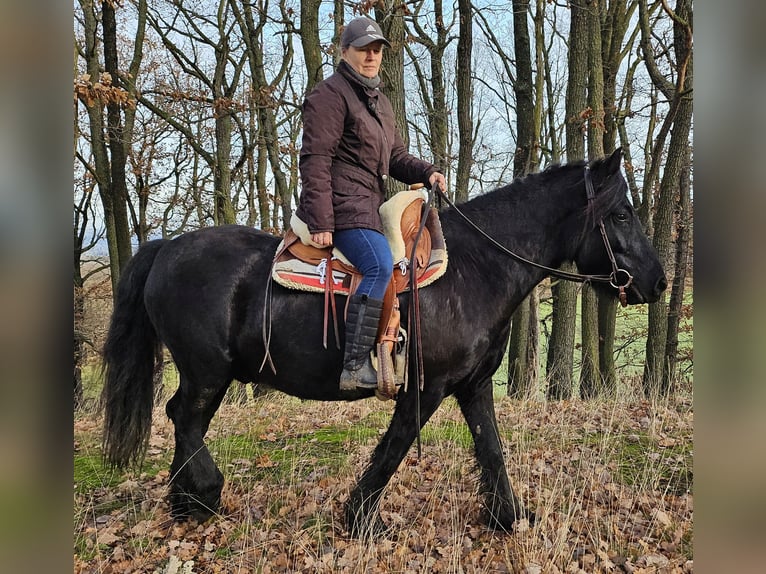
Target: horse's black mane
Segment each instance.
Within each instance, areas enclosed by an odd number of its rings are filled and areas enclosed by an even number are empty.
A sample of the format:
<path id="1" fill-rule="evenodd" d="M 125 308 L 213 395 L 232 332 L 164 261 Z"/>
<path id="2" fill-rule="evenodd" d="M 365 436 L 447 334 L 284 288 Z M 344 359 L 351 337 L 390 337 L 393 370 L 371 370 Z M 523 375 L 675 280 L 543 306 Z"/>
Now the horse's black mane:
<path id="1" fill-rule="evenodd" d="M 539 199 L 541 193 L 548 193 L 562 185 L 572 188 L 574 193 L 582 193 L 585 199 L 584 170 L 589 162 L 581 160 L 564 164 L 560 163 L 551 164 L 541 171 L 514 178 L 510 183 L 498 187 L 469 201 L 476 209 L 481 210 L 484 203 L 495 196 L 509 202 L 522 204 L 532 195 Z M 594 223 L 626 199 L 627 188 L 623 178 L 617 173 L 604 182 L 593 181 L 596 188 L 596 195 L 593 202 L 585 204 L 583 210 L 588 219 Z M 590 163 L 593 172 L 604 162 L 603 158 Z"/>

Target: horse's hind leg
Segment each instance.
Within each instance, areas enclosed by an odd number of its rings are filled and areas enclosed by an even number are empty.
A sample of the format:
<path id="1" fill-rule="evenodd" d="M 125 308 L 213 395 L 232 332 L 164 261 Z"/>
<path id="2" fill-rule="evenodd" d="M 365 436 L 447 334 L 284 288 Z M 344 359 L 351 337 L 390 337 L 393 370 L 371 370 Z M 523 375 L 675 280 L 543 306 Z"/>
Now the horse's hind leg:
<path id="1" fill-rule="evenodd" d="M 190 378 L 181 373 L 181 382 L 177 391 L 167 404 L 166 411 L 174 424 L 176 447 L 171 469 L 170 503 L 173 516 L 178 519 L 193 518 L 201 522 L 218 510 L 224 479 L 212 458 L 204 442 L 204 438 L 210 422 L 225 394 L 230 382 L 219 378 L 204 384 L 192 382 Z"/>
<path id="2" fill-rule="evenodd" d="M 486 522 L 490 528 L 509 530 L 516 520 L 525 516 L 533 520 L 533 514 L 525 510 L 513 491 L 508 478 L 501 446 L 495 414 L 491 380 L 487 379 L 475 386 L 471 386 L 455 395 L 474 439 L 475 453 L 481 471 L 480 480 L 480 491 L 484 499 L 484 511 Z"/>
<path id="3" fill-rule="evenodd" d="M 385 531 L 386 527 L 378 513 L 379 502 L 385 487 L 403 459 L 416 437 L 417 428 L 414 396 L 408 396 L 415 392 L 411 383 L 408 395 L 398 399 L 389 427 L 374 451 L 369 466 L 357 483 L 345 505 L 345 515 L 347 527 L 352 536 L 357 536 L 369 534 L 376 535 Z M 420 399 L 420 419 L 421 427 L 425 424 L 443 400 L 443 395 L 423 392 Z"/>

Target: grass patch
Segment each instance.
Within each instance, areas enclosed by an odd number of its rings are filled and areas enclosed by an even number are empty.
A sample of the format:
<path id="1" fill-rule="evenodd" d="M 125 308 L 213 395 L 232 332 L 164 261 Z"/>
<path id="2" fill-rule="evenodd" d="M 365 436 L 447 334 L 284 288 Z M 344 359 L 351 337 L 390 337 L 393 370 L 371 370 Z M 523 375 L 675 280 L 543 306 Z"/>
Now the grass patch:
<path id="1" fill-rule="evenodd" d="M 682 495 L 693 490 L 692 444 L 682 443 L 662 448 L 646 434 L 620 436 L 616 443 L 615 459 L 618 465 L 620 477 L 625 484 L 638 488 L 646 487 L 677 495 Z"/>
<path id="2" fill-rule="evenodd" d="M 295 436 L 276 437 L 267 434 L 265 439 L 253 433 L 241 435 L 223 436 L 209 442 L 209 450 L 228 478 L 235 480 L 251 479 L 277 483 L 287 482 L 336 473 L 346 466 L 348 454 L 352 447 L 378 435 L 377 429 L 357 424 L 350 428 L 343 428 L 334 426 L 322 428 Z"/>
<path id="3" fill-rule="evenodd" d="M 100 455 L 88 454 L 76 454 L 74 458 L 74 476 L 75 492 L 80 493 L 86 493 L 94 490 L 98 488 L 106 488 L 115 486 L 124 480 L 124 473 L 110 468 L 104 465 Z"/>
<path id="4" fill-rule="evenodd" d="M 430 423 L 424 426 L 421 435 L 423 445 L 433 445 L 445 442 L 451 443 L 458 447 L 468 449 L 473 449 L 473 438 L 470 431 L 464 422 L 459 422 L 448 421 L 434 424 Z"/>

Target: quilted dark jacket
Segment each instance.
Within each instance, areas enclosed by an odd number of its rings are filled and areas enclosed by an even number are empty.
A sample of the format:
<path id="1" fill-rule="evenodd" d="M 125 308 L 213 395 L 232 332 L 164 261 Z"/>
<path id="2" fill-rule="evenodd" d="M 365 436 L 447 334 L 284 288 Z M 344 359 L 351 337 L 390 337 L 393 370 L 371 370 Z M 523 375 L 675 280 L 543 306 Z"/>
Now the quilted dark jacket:
<path id="1" fill-rule="evenodd" d="M 389 176 L 408 184 L 421 182 L 427 184 L 431 174 L 438 170 L 435 166 L 408 153 L 396 129 L 392 106 L 387 97 L 378 90 L 365 87 L 350 72 L 350 67 L 342 61 L 333 75 L 318 84 L 306 98 L 303 105 L 303 136 L 299 162 L 302 188 L 299 205 L 295 213 L 305 222 L 312 233 L 357 228 L 367 228 L 382 231 L 378 209 L 385 197 L 385 179 Z"/>

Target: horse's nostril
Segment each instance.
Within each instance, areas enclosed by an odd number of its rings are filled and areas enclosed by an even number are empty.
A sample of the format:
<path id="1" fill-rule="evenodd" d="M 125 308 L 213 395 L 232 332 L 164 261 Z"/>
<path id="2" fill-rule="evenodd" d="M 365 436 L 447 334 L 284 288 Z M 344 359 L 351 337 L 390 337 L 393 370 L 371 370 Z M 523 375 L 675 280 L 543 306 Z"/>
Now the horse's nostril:
<path id="1" fill-rule="evenodd" d="M 665 291 L 667 287 L 667 280 L 665 276 L 663 275 L 658 281 L 655 288 L 656 292 L 659 294 Z"/>

